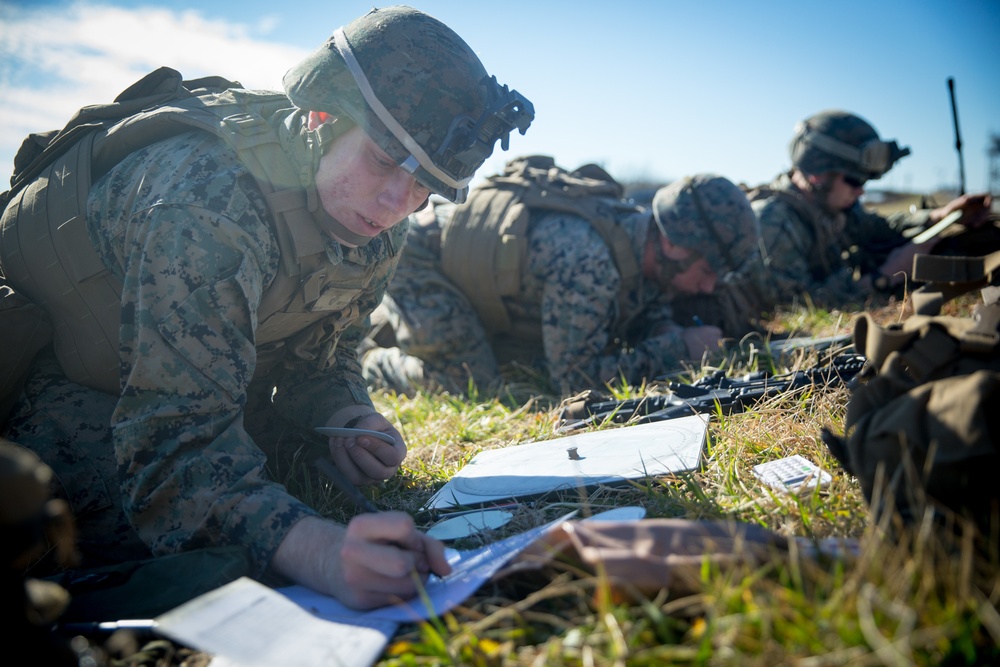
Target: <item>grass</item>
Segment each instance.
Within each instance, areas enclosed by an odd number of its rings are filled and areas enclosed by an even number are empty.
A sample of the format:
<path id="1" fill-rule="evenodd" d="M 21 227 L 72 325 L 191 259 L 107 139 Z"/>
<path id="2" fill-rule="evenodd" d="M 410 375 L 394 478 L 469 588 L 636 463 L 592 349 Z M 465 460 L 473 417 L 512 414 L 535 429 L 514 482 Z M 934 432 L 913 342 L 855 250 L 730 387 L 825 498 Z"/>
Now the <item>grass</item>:
<path id="1" fill-rule="evenodd" d="M 433 665 L 879 665 L 983 665 L 1000 663 L 1000 587 L 996 580 L 996 563 L 974 558 L 969 537 L 953 539 L 930 523 L 913 532 L 900 531 L 888 521 L 875 522 L 855 479 L 844 473 L 819 437 L 823 426 L 842 433 L 848 389 L 839 388 L 778 397 L 747 412 L 713 418 L 702 467 L 694 473 L 645 480 L 626 486 L 552 495 L 521 509 L 509 527 L 454 545 L 467 549 L 544 522 L 572 505 L 587 513 L 614 506 L 643 505 L 649 518 L 740 521 L 761 526 L 782 535 L 857 540 L 857 556 L 816 558 L 793 551 L 761 563 L 721 567 L 706 559 L 690 568 L 691 590 L 671 588 L 640 594 L 574 562 L 557 560 L 537 571 L 508 576 L 488 583 L 463 605 L 425 624 L 403 626 L 377 664 L 388 666 Z M 370 492 L 382 506 L 413 512 L 479 451 L 556 437 L 558 400 L 520 384 L 466 397 L 425 394 L 406 397 L 376 392 L 376 408 L 397 420 L 411 451 L 397 478 Z M 798 453 L 835 474 L 831 486 L 800 498 L 775 493 L 756 482 L 750 471 L 754 464 Z M 827 335 L 847 332 L 856 313 L 802 309 L 777 314 L 774 329 Z M 720 362 L 735 374 L 767 360 L 747 355 L 742 352 Z M 883 323 L 901 318 L 903 305 L 894 304 L 874 314 Z M 608 388 L 619 398 L 657 389 L 620 387 Z M 818 361 L 802 353 L 783 369 L 802 367 Z"/>
<path id="2" fill-rule="evenodd" d="M 467 549 L 552 519 L 551 506 L 575 505 L 587 513 L 614 506 L 642 504 L 649 518 L 740 521 L 781 534 L 854 545 L 857 549 L 839 557 L 809 555 L 796 549 L 768 560 L 722 567 L 706 558 L 687 571 L 687 584 L 641 593 L 571 560 L 555 560 L 542 569 L 492 580 L 461 606 L 429 622 L 402 627 L 377 664 L 385 666 L 450 665 L 500 666 L 681 665 L 1000 665 L 1000 557 L 975 550 L 969 531 L 956 535 L 927 520 L 904 531 L 888 515 L 873 516 L 855 478 L 845 473 L 819 437 L 824 427 L 841 434 L 850 391 L 844 386 L 777 397 L 746 412 L 713 418 L 701 468 L 689 474 L 648 479 L 631 485 L 555 495 L 523 509 L 507 528 L 454 545 Z M 560 403 L 528 375 L 515 371 L 509 383 L 490 392 L 471 392 L 467 398 L 424 394 L 408 397 L 375 393 L 376 408 L 397 420 L 411 450 L 399 476 L 374 491 L 382 505 L 413 512 L 479 451 L 556 437 Z M 890 301 L 827 311 L 807 302 L 773 314 L 768 326 L 774 335 L 828 335 L 849 333 L 856 318 L 865 310 L 882 326 L 901 321 L 911 313 L 907 301 Z M 754 480 L 753 465 L 793 454 L 801 454 L 833 474 L 832 485 L 800 498 L 775 493 Z M 730 356 L 687 369 L 679 379 L 688 381 L 715 367 L 734 375 L 761 368 L 777 372 L 806 368 L 820 360 L 805 353 L 776 363 L 761 353 L 765 341 L 751 337 L 738 342 Z M 643 387 L 610 386 L 607 392 L 620 399 L 658 391 L 655 383 Z M 945 315 L 968 315 L 975 300 L 971 295 L 946 304 Z M 886 201 L 881 212 L 889 213 L 919 201 Z"/>
<path id="3" fill-rule="evenodd" d="M 784 554 L 724 566 L 705 557 L 675 570 L 669 586 L 641 591 L 568 558 L 490 581 L 460 606 L 426 623 L 402 626 L 377 663 L 383 667 L 457 665 L 481 667 L 522 666 L 796 665 L 812 667 L 844 665 L 1000 665 L 1000 556 L 981 557 L 967 531 L 956 536 L 927 521 L 903 531 L 888 516 L 874 518 L 856 480 L 842 470 L 820 438 L 823 427 L 841 434 L 850 391 L 842 386 L 820 391 L 803 391 L 772 399 L 740 414 L 715 416 L 701 466 L 694 473 L 645 479 L 632 484 L 554 494 L 522 507 L 507 527 L 453 544 L 458 548 L 472 548 L 543 523 L 574 507 L 585 515 L 615 506 L 642 505 L 650 518 L 744 522 L 784 535 L 808 538 Z M 556 437 L 560 403 L 527 368 L 510 368 L 503 385 L 486 390 L 470 387 L 466 395 L 373 393 L 376 408 L 394 420 L 408 443 L 409 455 L 398 476 L 366 492 L 384 508 L 411 512 L 429 528 L 418 509 L 478 452 Z M 774 313 L 767 326 L 775 336 L 849 334 L 854 319 L 867 310 L 880 325 L 902 321 L 910 312 L 906 302 L 890 301 L 822 311 L 809 302 Z M 801 454 L 833 474 L 832 485 L 800 498 L 774 493 L 751 476 L 753 465 L 793 454 Z M 752 335 L 734 344 L 730 354 L 684 370 L 676 379 L 688 382 L 717 367 L 734 376 L 750 370 L 791 371 L 815 365 L 820 358 L 804 353 L 778 361 L 764 355 L 764 338 Z M 295 489 L 328 517 L 347 522 L 354 512 L 334 490 L 314 482 Z M 612 385 L 606 391 L 617 399 L 653 394 L 662 388 L 653 383 L 639 387 Z M 809 545 L 832 541 L 855 548 L 841 557 L 806 554 Z M 945 314 L 967 315 L 975 299 L 964 297 L 946 305 Z M 882 214 L 919 202 L 914 198 L 885 202 Z M 185 666 L 203 665 L 207 657 L 182 653 Z M 296 479 L 307 462 L 298 461 L 287 474 Z M 156 664 L 182 664 L 178 658 Z"/>

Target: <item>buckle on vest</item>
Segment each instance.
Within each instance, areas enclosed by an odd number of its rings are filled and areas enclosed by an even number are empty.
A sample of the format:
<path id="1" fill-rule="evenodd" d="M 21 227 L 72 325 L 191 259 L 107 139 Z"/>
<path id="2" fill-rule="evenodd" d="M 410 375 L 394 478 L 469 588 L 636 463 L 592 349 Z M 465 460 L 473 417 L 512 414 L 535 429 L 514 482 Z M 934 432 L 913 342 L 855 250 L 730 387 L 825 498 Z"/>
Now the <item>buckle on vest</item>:
<path id="1" fill-rule="evenodd" d="M 961 349 L 966 352 L 975 353 L 988 353 L 995 349 L 1000 341 L 1000 332 L 998 328 L 1000 324 L 1000 305 L 994 304 L 985 305 L 980 304 L 973 310 L 973 317 L 974 325 L 961 336 Z"/>
<path id="2" fill-rule="evenodd" d="M 248 112 L 240 112 L 223 118 L 222 123 L 229 127 L 242 136 L 255 136 L 268 131 L 269 127 L 262 117 Z"/>

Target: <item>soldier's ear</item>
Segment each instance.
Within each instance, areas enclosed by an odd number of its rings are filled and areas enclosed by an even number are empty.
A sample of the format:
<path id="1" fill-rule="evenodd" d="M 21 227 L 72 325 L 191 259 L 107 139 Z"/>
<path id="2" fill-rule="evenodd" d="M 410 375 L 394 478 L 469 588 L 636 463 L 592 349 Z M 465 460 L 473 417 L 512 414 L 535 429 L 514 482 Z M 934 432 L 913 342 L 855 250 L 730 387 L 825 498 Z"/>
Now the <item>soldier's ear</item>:
<path id="1" fill-rule="evenodd" d="M 826 173 L 822 174 L 804 174 L 808 182 L 814 187 L 819 187 L 825 184 L 829 181 L 830 173 Z"/>
<path id="2" fill-rule="evenodd" d="M 309 130 L 315 130 L 322 124 L 331 122 L 336 118 L 327 112 L 313 111 L 309 111 L 307 123 Z"/>
<path id="3" fill-rule="evenodd" d="M 669 259 L 681 261 L 689 258 L 693 251 L 689 248 L 672 243 L 666 235 L 660 235 L 660 245 L 663 255 Z"/>

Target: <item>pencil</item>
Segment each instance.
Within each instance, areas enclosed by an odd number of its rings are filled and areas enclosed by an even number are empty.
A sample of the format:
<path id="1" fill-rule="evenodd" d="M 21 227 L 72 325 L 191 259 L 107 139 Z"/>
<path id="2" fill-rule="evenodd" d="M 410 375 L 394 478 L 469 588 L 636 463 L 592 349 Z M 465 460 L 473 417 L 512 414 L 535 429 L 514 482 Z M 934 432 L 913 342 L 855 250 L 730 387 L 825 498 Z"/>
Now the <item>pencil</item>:
<path id="1" fill-rule="evenodd" d="M 329 459 L 322 456 L 316 459 L 315 464 L 321 474 L 325 476 L 350 500 L 361 510 L 368 513 L 376 513 L 381 512 L 380 508 L 360 491 Z"/>

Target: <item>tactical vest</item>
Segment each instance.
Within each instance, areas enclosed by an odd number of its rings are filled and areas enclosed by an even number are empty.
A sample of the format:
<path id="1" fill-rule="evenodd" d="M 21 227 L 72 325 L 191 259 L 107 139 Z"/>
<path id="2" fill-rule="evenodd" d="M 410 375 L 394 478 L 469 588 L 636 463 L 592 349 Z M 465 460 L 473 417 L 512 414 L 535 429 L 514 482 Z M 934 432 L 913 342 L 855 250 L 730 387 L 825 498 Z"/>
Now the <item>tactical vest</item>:
<path id="1" fill-rule="evenodd" d="M 455 208 L 450 218 L 443 226 L 441 241 L 441 267 L 446 276 L 460 288 L 476 309 L 487 331 L 494 335 L 513 331 L 523 335 L 528 324 L 514 322 L 503 301 L 504 297 L 515 297 L 520 293 L 522 272 L 527 263 L 527 240 L 532 211 L 556 211 L 574 214 L 588 221 L 609 247 L 622 280 L 622 292 L 626 293 L 637 286 L 640 269 L 629 237 L 619 225 L 618 216 L 637 209 L 621 202 L 621 186 L 600 169 L 590 164 L 571 173 L 555 165 L 549 156 L 532 156 L 508 162 L 503 175 L 490 177 L 484 184 L 473 190 L 464 204 Z"/>
<path id="2" fill-rule="evenodd" d="M 120 375 L 119 336 L 122 282 L 107 270 L 90 241 L 86 226 L 86 204 L 91 185 L 133 151 L 182 133 L 200 129 L 224 140 L 256 179 L 273 217 L 282 259 L 281 269 L 265 292 L 258 309 L 255 339 L 258 350 L 281 345 L 280 341 L 336 311 L 350 307 L 350 290 L 324 289 L 329 283 L 324 241 L 315 219 L 325 214 L 303 169 L 283 148 L 275 127 L 292 107 L 281 93 L 242 90 L 238 83 L 215 77 L 185 82 L 175 70 L 160 67 L 123 92 L 113 104 L 83 108 L 61 132 L 30 136 L 19 152 L 0 227 L 0 265 L 10 285 L 49 312 L 53 322 L 55 350 L 66 375 L 75 382 L 117 395 Z M 367 267 L 345 262 L 337 269 L 338 284 L 362 283 Z"/>
<path id="3" fill-rule="evenodd" d="M 748 200 L 752 203 L 765 200 L 773 197 L 786 204 L 809 223 L 808 229 L 813 239 L 813 245 L 820 250 L 806 258 L 809 264 L 811 276 L 816 280 L 821 280 L 830 273 L 832 266 L 829 258 L 826 254 L 827 250 L 833 243 L 833 238 L 824 221 L 821 213 L 798 193 L 774 188 L 769 185 L 762 185 L 747 193 Z"/>

